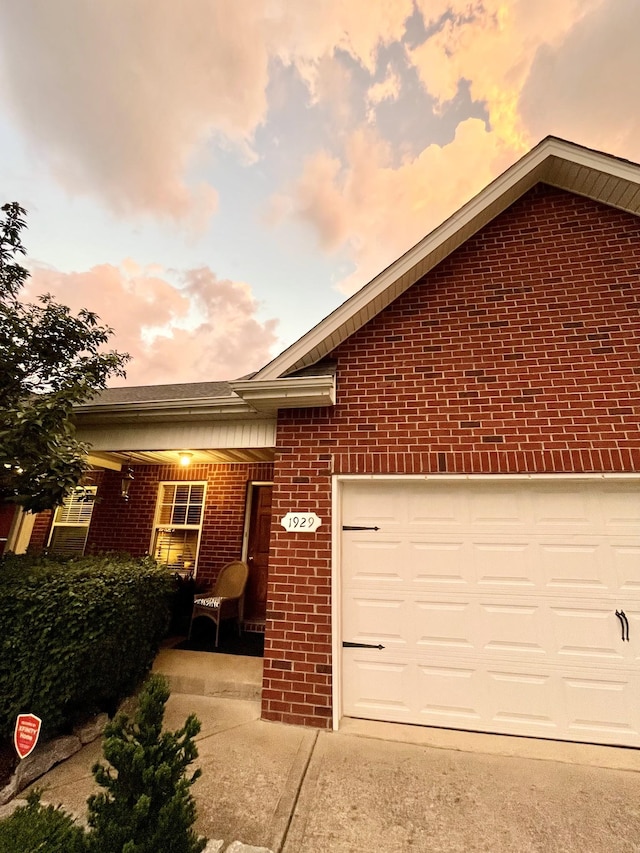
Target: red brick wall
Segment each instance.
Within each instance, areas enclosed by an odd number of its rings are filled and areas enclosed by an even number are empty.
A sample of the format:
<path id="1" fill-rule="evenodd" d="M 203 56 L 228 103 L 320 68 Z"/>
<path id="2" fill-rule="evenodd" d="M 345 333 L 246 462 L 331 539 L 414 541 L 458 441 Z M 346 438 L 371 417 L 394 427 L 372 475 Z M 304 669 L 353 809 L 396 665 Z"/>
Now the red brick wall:
<path id="1" fill-rule="evenodd" d="M 270 463 L 238 464 L 192 465 L 187 468 L 172 466 L 133 466 L 134 478 L 131 484 L 128 503 L 121 498 L 121 476 L 119 472 L 107 471 L 99 488 L 87 544 L 87 551 L 122 550 L 141 556 L 149 551 L 159 483 L 165 481 L 207 481 L 206 502 L 197 573 L 199 587 L 214 581 L 220 568 L 241 555 L 247 485 L 251 481 L 272 479 L 273 467 Z"/>
<path id="2" fill-rule="evenodd" d="M 16 511 L 15 505 L 11 504 L 0 504 L 0 555 L 2 555 L 6 547 L 6 541 L 8 538 Z"/>
<path id="3" fill-rule="evenodd" d="M 49 534 L 53 517 L 53 511 L 47 511 L 36 514 L 34 525 L 29 542 L 28 550 L 31 552 L 38 552 L 44 549 L 48 545 Z"/>
<path id="4" fill-rule="evenodd" d="M 273 524 L 263 702 L 264 718 L 323 727 L 331 723 L 331 564 L 330 513 L 331 473 L 439 473 L 640 472 L 640 219 L 542 185 L 526 195 L 332 353 L 338 364 L 338 405 L 331 410 L 292 411 L 280 414 L 274 496 L 274 520 L 291 509 L 315 510 L 324 520 L 317 534 L 288 534 Z"/>

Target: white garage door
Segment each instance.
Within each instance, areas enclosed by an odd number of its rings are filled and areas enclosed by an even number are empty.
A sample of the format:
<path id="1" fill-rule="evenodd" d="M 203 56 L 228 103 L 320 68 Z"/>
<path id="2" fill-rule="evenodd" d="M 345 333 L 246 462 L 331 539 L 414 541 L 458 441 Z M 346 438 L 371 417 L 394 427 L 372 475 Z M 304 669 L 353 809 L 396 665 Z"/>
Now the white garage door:
<path id="1" fill-rule="evenodd" d="M 344 715 L 371 719 L 590 742 L 640 746 L 640 482 L 636 480 L 484 479 L 347 481 L 342 484 L 341 576 L 342 580 L 342 703 Z"/>

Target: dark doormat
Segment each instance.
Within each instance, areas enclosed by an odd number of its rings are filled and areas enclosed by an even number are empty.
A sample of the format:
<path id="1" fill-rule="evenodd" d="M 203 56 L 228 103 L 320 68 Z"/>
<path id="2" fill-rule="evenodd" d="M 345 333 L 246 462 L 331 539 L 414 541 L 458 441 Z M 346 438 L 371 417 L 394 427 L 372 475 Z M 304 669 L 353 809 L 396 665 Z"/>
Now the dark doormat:
<path id="1" fill-rule="evenodd" d="M 239 638 L 236 624 L 231 621 L 223 622 L 220 627 L 219 646 L 215 648 L 215 624 L 207 619 L 201 618 L 194 621 L 191 639 L 185 640 L 173 647 L 177 649 L 184 650 L 201 651 L 235 655 L 263 657 L 264 651 L 264 633 L 244 632 Z"/>

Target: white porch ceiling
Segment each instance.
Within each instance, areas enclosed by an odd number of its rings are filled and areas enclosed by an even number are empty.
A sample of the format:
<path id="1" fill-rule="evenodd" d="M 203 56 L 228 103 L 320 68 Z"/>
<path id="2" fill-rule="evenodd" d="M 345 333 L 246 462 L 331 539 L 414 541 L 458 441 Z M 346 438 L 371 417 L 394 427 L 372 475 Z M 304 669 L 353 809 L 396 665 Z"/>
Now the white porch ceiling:
<path id="1" fill-rule="evenodd" d="M 180 465 L 180 453 L 175 450 L 136 450 L 131 452 L 109 451 L 90 452 L 89 461 L 95 467 L 120 468 L 129 465 Z M 270 448 L 238 449 L 194 450 L 185 446 L 182 450 L 190 452 L 192 456 L 188 468 L 201 464 L 271 462 L 274 458 L 274 450 Z"/>

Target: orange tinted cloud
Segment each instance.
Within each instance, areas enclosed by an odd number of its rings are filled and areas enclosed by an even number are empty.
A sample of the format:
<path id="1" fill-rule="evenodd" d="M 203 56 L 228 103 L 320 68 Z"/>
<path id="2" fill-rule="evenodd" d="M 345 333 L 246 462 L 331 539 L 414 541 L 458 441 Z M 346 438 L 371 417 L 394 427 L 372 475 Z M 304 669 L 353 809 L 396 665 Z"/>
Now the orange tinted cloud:
<path id="1" fill-rule="evenodd" d="M 75 312 L 84 306 L 96 312 L 104 323 L 114 328 L 116 333 L 109 343 L 111 347 L 128 351 L 133 357 L 127 368 L 127 379 L 112 383 L 129 385 L 234 379 L 255 370 L 270 359 L 276 339 L 276 320 L 261 322 L 255 317 L 258 306 L 247 284 L 220 279 L 208 268 L 187 271 L 182 277 L 182 286 L 178 289 L 159 274 L 157 268 L 145 269 L 129 260 L 118 267 L 106 263 L 82 273 L 62 273 L 49 268 L 35 267 L 22 298 L 32 300 L 39 294 L 49 292 Z"/>
<path id="2" fill-rule="evenodd" d="M 353 133 L 346 146 L 346 166 L 321 152 L 308 161 L 302 175 L 293 188 L 289 200 L 289 214 L 301 217 L 313 226 L 326 250 L 347 249 L 356 265 L 356 271 L 339 285 L 341 290 L 350 294 L 396 259 L 489 182 L 513 157 L 512 152 L 502 147 L 499 138 L 487 131 L 483 121 L 472 119 L 459 125 L 454 140 L 447 146 L 430 145 L 419 156 L 395 168 L 391 164 L 391 153 L 388 145 L 378 138 L 372 130 L 359 130 Z"/>
<path id="3" fill-rule="evenodd" d="M 473 99 L 484 103 L 490 117 L 492 131 L 502 138 L 503 143 L 523 154 L 530 146 L 531 140 L 522 124 L 517 105 L 521 90 L 525 84 L 537 52 L 541 45 L 560 45 L 579 20 L 602 4 L 605 0 L 507 0 L 435 0 L 415 0 L 428 25 L 436 23 L 446 11 L 447 18 L 435 34 L 408 54 L 426 89 L 442 105 L 454 97 L 461 82 L 468 81 Z"/>
<path id="4" fill-rule="evenodd" d="M 291 215 L 310 224 L 322 248 L 330 253 L 342 248 L 356 268 L 339 288 L 349 293 L 361 286 L 452 213 L 548 133 L 638 160 L 640 121 L 636 111 L 629 108 L 632 86 L 640 71 L 640 58 L 636 35 L 640 26 L 640 5 L 631 3 L 612 3 L 607 0 L 538 0 L 415 0 L 431 33 L 423 43 L 404 52 L 408 63 L 415 70 L 426 92 L 435 99 L 435 110 L 446 125 L 449 107 L 465 83 L 473 100 L 482 104 L 488 115 L 487 125 L 476 119 L 461 120 L 450 143 L 426 146 L 416 157 L 399 161 L 376 127 L 374 105 L 384 97 L 402 99 L 401 81 L 389 72 L 386 80 L 372 84 L 368 93 L 370 127 L 351 128 L 338 153 L 320 150 L 308 158 L 297 180 L 273 201 L 273 220 Z"/>
<path id="5" fill-rule="evenodd" d="M 534 139 L 549 133 L 570 138 L 579 143 L 636 161 L 640 158 L 640 116 L 635 89 L 640 78 L 640 51 L 638 43 L 640 28 L 640 4 L 632 2 L 612 2 L 601 6 L 580 20 L 560 45 L 543 45 L 537 51 L 518 103 L 523 122 Z"/>

